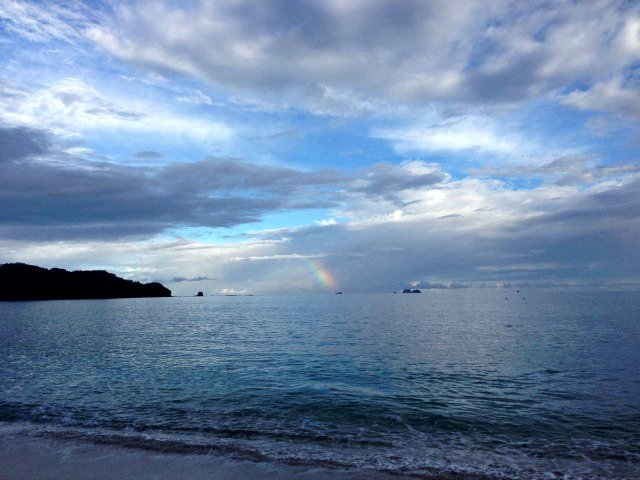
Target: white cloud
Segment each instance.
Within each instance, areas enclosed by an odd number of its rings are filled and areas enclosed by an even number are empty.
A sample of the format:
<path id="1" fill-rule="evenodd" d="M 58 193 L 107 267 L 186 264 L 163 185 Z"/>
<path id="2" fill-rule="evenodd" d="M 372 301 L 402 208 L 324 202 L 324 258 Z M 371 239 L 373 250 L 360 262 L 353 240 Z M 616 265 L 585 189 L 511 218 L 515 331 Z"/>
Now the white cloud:
<path id="1" fill-rule="evenodd" d="M 0 14 L 7 30 L 33 41 L 60 40 L 70 42 L 89 40 L 116 56 L 157 74 L 168 75 L 170 71 L 205 81 L 258 108 L 302 108 L 318 114 L 359 116 L 403 106 L 420 107 L 439 101 L 452 101 L 482 105 L 517 101 L 557 92 L 577 84 L 589 87 L 622 77 L 640 62 L 640 3 L 615 1 L 557 2 L 551 5 L 541 0 L 523 3 L 502 0 L 486 3 L 440 0 L 396 2 L 377 0 L 348 4 L 327 0 L 304 4 L 266 0 L 258 8 L 247 0 L 204 1 L 182 5 L 162 0 L 117 2 L 102 11 L 78 1 L 62 3 L 2 0 Z M 179 97 L 184 103 L 209 104 L 208 95 L 198 91 Z"/>
<path id="2" fill-rule="evenodd" d="M 624 26 L 621 30 L 617 39 L 618 44 L 622 51 L 626 52 L 631 58 L 637 59 L 640 54 L 640 16 L 638 13 L 627 16 Z"/>
<path id="3" fill-rule="evenodd" d="M 107 130 L 122 130 L 177 135 L 183 134 L 199 140 L 225 140 L 232 136 L 233 128 L 225 123 L 195 116 L 186 116 L 172 111 L 169 107 L 155 104 L 151 105 L 142 100 L 112 95 L 99 90 L 78 78 L 67 78 L 38 89 L 26 90 L 14 85 L 12 95 L 0 96 L 0 116 L 6 123 L 48 129 L 59 135 L 71 135 L 94 129 Z"/>
<path id="4" fill-rule="evenodd" d="M 53 2 L 40 3 L 11 0 L 1 0 L 0 5 L 0 17 L 3 27 L 32 41 L 45 41 L 52 40 L 75 41 L 81 34 L 82 28 L 88 24 L 91 12 L 83 3 L 75 0 L 67 0 L 63 6 Z"/>
<path id="5" fill-rule="evenodd" d="M 334 225 L 338 223 L 336 219 L 332 217 L 324 219 L 323 219 L 318 222 L 317 223 L 322 226 L 325 226 Z"/>
<path id="6" fill-rule="evenodd" d="M 179 101 L 195 105 L 212 105 L 213 103 L 210 97 L 205 94 L 199 90 L 192 91 L 188 94 L 177 97 Z"/>
<path id="7" fill-rule="evenodd" d="M 301 5 L 296 2 L 264 1 L 259 8 L 246 1 L 204 1 L 184 8 L 157 0 L 119 4 L 114 8 L 115 16 L 87 29 L 88 37 L 114 55 L 148 68 L 190 75 L 264 103 L 268 96 L 273 103 L 295 105 L 317 112 L 357 115 L 391 104 L 424 105 L 432 101 L 451 100 L 478 103 L 509 102 L 551 92 L 577 82 L 591 84 L 638 64 L 639 4 L 597 1 L 548 3 L 540 1 L 523 3 L 500 1 L 481 4 L 463 1 L 390 2 L 381 0 L 347 5 L 330 0 Z"/>
<path id="8" fill-rule="evenodd" d="M 624 85 L 622 78 L 619 77 L 597 83 L 587 90 L 576 90 L 561 98 L 564 103 L 575 107 L 581 110 L 611 112 L 635 119 L 640 121 L 640 88 L 636 85 Z"/>
<path id="9" fill-rule="evenodd" d="M 474 115 L 466 115 L 446 119 L 432 118 L 419 123 L 397 128 L 380 128 L 373 131 L 372 136 L 390 141 L 401 154 L 408 154 L 415 152 L 449 152 L 476 151 L 486 153 L 505 155 L 521 154 L 530 152 L 534 147 L 531 142 L 524 139 L 519 135 L 499 127 L 497 122 L 486 116 Z"/>

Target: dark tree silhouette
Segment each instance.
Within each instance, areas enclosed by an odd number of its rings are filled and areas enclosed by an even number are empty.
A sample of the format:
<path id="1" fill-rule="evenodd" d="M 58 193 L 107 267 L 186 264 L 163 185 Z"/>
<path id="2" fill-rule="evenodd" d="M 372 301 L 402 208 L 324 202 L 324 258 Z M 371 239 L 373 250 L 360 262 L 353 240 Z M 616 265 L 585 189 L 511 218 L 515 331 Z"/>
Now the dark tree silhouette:
<path id="1" fill-rule="evenodd" d="M 65 299 L 96 299 L 119 298 L 154 297 L 171 297 L 171 291 L 159 283 L 155 282 L 146 284 L 120 278 L 113 274 L 103 271 L 69 271 L 57 268 L 47 269 L 35 266 L 18 263 L 0 265 L 0 300 L 42 300 Z"/>

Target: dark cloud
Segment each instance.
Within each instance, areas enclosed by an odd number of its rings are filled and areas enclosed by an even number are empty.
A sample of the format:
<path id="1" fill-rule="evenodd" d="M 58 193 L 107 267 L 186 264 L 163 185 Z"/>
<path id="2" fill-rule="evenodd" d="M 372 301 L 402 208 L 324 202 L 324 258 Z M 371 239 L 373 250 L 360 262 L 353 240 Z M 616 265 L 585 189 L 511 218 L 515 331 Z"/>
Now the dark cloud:
<path id="1" fill-rule="evenodd" d="M 383 163 L 374 164 L 361 172 L 358 179 L 353 185 L 351 190 L 368 194 L 377 197 L 381 197 L 390 200 L 398 200 L 397 194 L 405 190 L 419 189 L 436 185 L 448 179 L 450 177 L 437 166 L 433 165 L 429 165 L 428 171 L 414 171 L 407 167 L 411 165 L 411 161 L 400 166 Z M 419 162 L 420 165 L 424 167 L 423 163 Z"/>
<path id="2" fill-rule="evenodd" d="M 148 159 L 158 159 L 163 158 L 164 155 L 162 153 L 154 151 L 139 151 L 134 154 L 135 158 Z"/>
<path id="3" fill-rule="evenodd" d="M 168 280 L 167 279 L 167 283 L 174 283 L 195 282 L 199 282 L 209 280 L 217 280 L 219 279 L 202 276 L 196 276 L 198 277 L 193 277 L 189 278 L 185 277 L 174 277 Z"/>
<path id="4" fill-rule="evenodd" d="M 117 5 L 112 16 L 88 31 L 89 37 L 113 54 L 148 68 L 197 76 L 212 83 L 265 99 L 264 95 L 321 112 L 351 114 L 370 110 L 372 99 L 416 105 L 441 100 L 487 103 L 512 102 L 580 83 L 589 86 L 603 78 L 603 72 L 619 73 L 635 65 L 637 58 L 629 54 L 624 35 L 635 27 L 632 21 L 639 8 L 632 1 L 616 6 L 595 2 L 562 2 L 551 7 L 543 0 L 520 4 L 512 2 L 450 2 L 442 0 L 393 2 L 378 0 L 355 4 L 324 1 L 305 3 L 283 0 L 264 0 L 258 5 L 249 1 L 204 1 L 186 6 L 158 0 Z M 588 28 L 590 35 L 575 43 L 575 38 Z M 181 35 L 170 35 L 171 30 L 179 28 Z"/>
<path id="5" fill-rule="evenodd" d="M 152 235 L 167 229 L 187 226 L 226 227 L 259 221 L 265 213 L 298 209 L 330 208 L 355 196 L 389 199 L 409 206 L 412 202 L 400 202 L 397 197 L 400 192 L 433 186 L 445 180 L 448 176 L 436 166 L 417 161 L 394 165 L 380 163 L 368 168 L 350 172 L 326 169 L 306 171 L 284 166 L 252 163 L 235 158 L 207 158 L 193 162 L 170 163 L 157 166 L 131 166 L 70 155 L 54 145 L 44 131 L 22 128 L 0 128 L 2 162 L 0 169 L 0 199 L 11 207 L 0 211 L 0 234 L 6 238 L 78 239 L 87 238 L 100 239 Z M 145 151 L 137 155 L 147 158 L 155 156 L 155 151 Z"/>
<path id="6" fill-rule="evenodd" d="M 158 178 L 170 184 L 172 188 L 183 190 L 200 190 L 204 189 L 227 190 L 259 190 L 265 192 L 292 194 L 304 186 L 321 185 L 333 185 L 342 181 L 344 177 L 335 171 L 327 170 L 321 170 L 306 172 L 286 167 L 267 165 L 258 165 L 234 158 L 210 158 L 190 163 L 175 163 L 168 166 L 159 173 Z"/>
<path id="7" fill-rule="evenodd" d="M 185 226 L 227 227 L 259 221 L 264 213 L 297 208 L 315 208 L 324 205 L 321 192 L 302 201 L 299 197 L 306 189 L 335 182 L 339 176 L 330 172 L 305 172 L 288 168 L 254 164 L 233 159 L 209 158 L 198 162 L 173 164 L 157 168 L 127 166 L 108 162 L 90 161 L 58 151 L 50 142 L 45 132 L 24 128 L 1 128 L 0 199 L 7 208 L 0 209 L 0 235 L 6 238 L 56 239 L 113 238 L 132 236 L 149 236 L 169 228 Z"/>
<path id="8" fill-rule="evenodd" d="M 523 53 L 503 64 L 500 68 L 480 69 L 468 77 L 468 81 L 465 87 L 469 92 L 469 96 L 488 101 L 506 102 L 517 101 L 527 97 L 533 96 L 541 91 L 549 90 L 560 85 L 554 83 L 552 78 L 540 78 L 539 71 L 545 67 L 545 63 L 549 61 L 548 54 L 540 49 L 536 49 L 532 52 Z"/>
<path id="9" fill-rule="evenodd" d="M 264 282 L 252 290 L 266 290 L 274 277 L 295 285 L 298 276 L 308 275 L 308 258 L 320 263 L 336 278 L 341 289 L 352 291 L 388 291 L 427 278 L 438 280 L 419 282 L 420 288 L 452 288 L 480 281 L 536 282 L 542 278 L 560 284 L 575 278 L 602 282 L 614 278 L 636 278 L 640 267 L 640 174 L 622 167 L 587 167 L 590 159 L 565 158 L 535 168 L 557 180 L 556 174 L 583 178 L 590 168 L 601 182 L 581 188 L 545 184 L 540 188 L 522 191 L 484 188 L 474 180 L 449 182 L 439 167 L 418 160 L 397 165 L 379 164 L 356 171 L 304 170 L 276 165 L 256 164 L 234 158 L 207 158 L 196 162 L 139 167 L 85 159 L 62 152 L 44 131 L 7 127 L 0 129 L 0 138 L 10 140 L 0 163 L 0 215 L 0 238 L 39 241 L 72 240 L 146 239 L 165 230 L 191 226 L 226 227 L 260 220 L 265 214 L 335 204 L 347 210 L 353 201 L 392 200 L 396 209 L 400 198 L 415 195 L 421 201 L 405 202 L 401 216 L 387 219 L 388 210 L 381 209 L 380 218 L 368 211 L 354 221 L 252 235 L 248 246 L 240 242 L 234 246 L 233 260 L 218 259 L 215 270 L 177 270 L 183 275 L 172 282 L 211 281 L 219 277 L 238 290 L 260 278 Z M 244 247 L 250 268 L 242 261 Z M 431 192 L 437 198 L 429 204 Z M 225 271 L 217 273 L 222 263 Z"/>
<path id="10" fill-rule="evenodd" d="M 597 163 L 597 157 L 587 156 L 568 155 L 551 160 L 543 164 L 524 164 L 512 167 L 493 168 L 489 167 L 475 172 L 476 173 L 502 177 L 512 177 L 518 179 L 537 179 L 545 182 L 563 186 L 572 185 L 584 185 L 591 184 L 606 178 L 614 178 L 635 173 L 640 171 L 640 166 L 632 164 L 605 165 Z"/>
<path id="11" fill-rule="evenodd" d="M 483 282 L 530 282 L 535 284 L 545 281 L 563 285 L 572 281 L 609 283 L 623 278 L 636 279 L 640 266 L 640 178 L 620 185 L 613 184 L 590 191 L 577 191 L 558 199 L 548 194 L 534 201 L 516 202 L 516 210 L 508 207 L 491 214 L 491 223 L 485 224 L 486 212 L 475 212 L 451 218 L 444 222 L 436 218 L 405 217 L 402 221 L 373 222 L 359 225 L 340 224 L 312 227 L 275 233 L 271 239 L 277 240 L 270 254 L 295 254 L 307 256 L 323 252 L 332 252 L 318 260 L 334 277 L 341 289 L 352 291 L 388 291 L 418 282 L 419 288 L 452 288 Z M 264 265 L 251 270 L 251 278 L 269 277 L 275 268 Z M 447 281 L 419 281 L 425 278 L 447 279 Z M 245 273 L 238 271 L 236 275 L 240 280 Z"/>
<path id="12" fill-rule="evenodd" d="M 468 288 L 471 286 L 467 284 L 458 283 L 454 282 L 450 283 L 446 283 L 423 281 L 419 281 L 416 286 L 422 289 L 461 289 Z"/>
<path id="13" fill-rule="evenodd" d="M 107 106 L 98 106 L 86 109 L 86 113 L 91 115 L 109 117 L 113 117 L 118 118 L 124 120 L 134 121 L 138 121 L 144 119 L 147 115 L 137 112 L 128 111 L 120 110 Z M 81 99 L 81 97 L 76 97 L 72 100 L 75 102 L 79 102 Z"/>
<path id="14" fill-rule="evenodd" d="M 0 163 L 11 162 L 16 162 L 28 158 L 41 155 L 48 151 L 51 146 L 45 131 L 24 127 L 4 127 L 0 126 Z"/>
<path id="15" fill-rule="evenodd" d="M 633 225 L 626 222 L 640 219 L 640 179 L 636 176 L 634 180 L 619 186 L 613 186 L 603 191 L 598 191 L 580 196 L 579 203 L 575 198 L 559 199 L 546 205 L 541 213 L 521 221 L 512 228 L 522 229 L 537 228 L 541 226 L 545 228 L 558 224 L 564 226 L 571 225 L 574 233 L 588 233 L 615 222 L 619 222 L 615 230 L 622 230 Z"/>

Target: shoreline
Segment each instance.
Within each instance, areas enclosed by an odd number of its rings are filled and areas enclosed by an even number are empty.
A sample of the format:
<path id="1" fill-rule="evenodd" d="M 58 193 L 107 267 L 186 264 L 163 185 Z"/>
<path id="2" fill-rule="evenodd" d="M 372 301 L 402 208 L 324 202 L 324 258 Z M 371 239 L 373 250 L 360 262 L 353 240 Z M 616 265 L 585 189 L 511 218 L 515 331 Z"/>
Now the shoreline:
<path id="1" fill-rule="evenodd" d="M 335 479 L 346 480 L 387 480 L 411 477 L 401 477 L 382 474 L 361 472 L 353 473 L 321 468 L 300 467 L 282 464 L 233 459 L 214 454 L 194 454 L 162 453 L 141 449 L 69 440 L 31 437 L 23 434 L 0 437 L 0 480 L 41 480 L 54 478 L 58 480 L 128 479 L 151 480 L 175 480 L 187 478 L 191 480 L 222 480 L 242 478 L 259 478 L 263 480 L 281 480 L 295 478 L 315 480 Z"/>
<path id="2" fill-rule="evenodd" d="M 326 480 L 390 480 L 424 478 L 436 480 L 483 480 L 478 476 L 440 475 L 425 477 L 409 476 L 373 471 L 347 471 L 323 467 L 299 466 L 276 462 L 239 460 L 212 453 L 178 453 L 156 452 L 139 448 L 126 447 L 75 440 L 41 437 L 18 432 L 0 435 L 0 480 L 43 480 L 47 479 L 66 480 L 123 480 L 127 479 L 146 480 L 223 480 L 240 479 L 280 480 L 291 479 Z"/>

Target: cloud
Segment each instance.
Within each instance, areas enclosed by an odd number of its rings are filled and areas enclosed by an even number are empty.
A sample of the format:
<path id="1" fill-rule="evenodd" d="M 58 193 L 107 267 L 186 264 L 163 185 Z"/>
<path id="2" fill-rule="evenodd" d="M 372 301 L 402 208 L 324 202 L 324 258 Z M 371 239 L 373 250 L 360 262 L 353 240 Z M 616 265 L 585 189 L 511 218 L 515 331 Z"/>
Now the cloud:
<path id="1" fill-rule="evenodd" d="M 194 282 L 200 282 L 208 280 L 216 280 L 218 279 L 202 276 L 198 276 L 196 277 L 189 278 L 183 277 L 174 277 L 168 280 L 167 283 L 173 283 Z"/>
<path id="2" fill-rule="evenodd" d="M 71 135 L 89 131 L 131 131 L 141 133 L 159 134 L 175 136 L 183 134 L 193 139 L 208 141 L 229 139 L 234 131 L 232 127 L 222 122 L 196 116 L 187 116 L 174 112 L 165 105 L 149 104 L 145 101 L 124 96 L 110 96 L 77 78 L 66 78 L 38 88 L 27 88 L 9 84 L 11 95 L 0 95 L 0 116 L 6 123 L 50 130 L 59 135 Z"/>
<path id="3" fill-rule="evenodd" d="M 589 278 L 600 281 L 624 277 L 636 277 L 639 265 L 640 204 L 638 200 L 638 179 L 622 184 L 582 191 L 567 187 L 545 188 L 535 191 L 485 190 L 481 202 L 492 211 L 477 210 L 445 221 L 433 218 L 429 213 L 431 206 L 427 200 L 411 207 L 421 209 L 404 215 L 400 219 L 363 223 L 358 225 L 342 224 L 310 228 L 281 234 L 289 241 L 272 246 L 302 254 L 315 252 L 332 252 L 322 260 L 344 290 L 371 291 L 388 291 L 425 277 L 455 279 L 455 284 L 485 281 L 500 281 L 511 278 L 536 280 Z M 469 196 L 469 184 L 460 184 L 445 192 L 450 210 L 456 210 L 463 202 L 455 199 Z"/>
<path id="4" fill-rule="evenodd" d="M 302 257 L 321 254 L 317 260 L 335 279 L 342 291 L 391 291 L 428 277 L 453 280 L 429 282 L 451 286 L 488 281 L 499 282 L 508 279 L 527 279 L 533 282 L 552 279 L 574 280 L 578 279 L 611 280 L 619 276 L 637 278 L 640 224 L 636 179 L 614 184 L 609 182 L 587 189 L 564 186 L 542 187 L 538 189 L 516 191 L 499 184 L 490 187 L 470 181 L 451 182 L 443 188 L 427 191 L 421 202 L 408 207 L 400 217 L 378 217 L 373 221 L 346 222 L 273 232 L 262 238 L 266 243 L 251 246 L 253 256 L 263 255 L 272 260 L 266 260 L 248 270 L 240 267 L 226 270 L 226 280 L 254 292 L 270 290 L 267 279 L 279 288 L 324 289 L 308 274 L 308 262 Z M 441 219 L 436 215 L 442 210 L 452 212 L 463 211 L 464 215 Z M 298 254 L 301 259 L 275 260 L 276 255 Z M 299 281 L 297 288 L 291 285 L 290 279 Z"/>
<path id="5" fill-rule="evenodd" d="M 7 140 L 0 158 L 0 195 L 11 207 L 0 212 L 0 235 L 6 238 L 23 239 L 101 239 L 152 236 L 168 230 L 191 226 L 217 228 L 257 222 L 268 213 L 301 209 L 342 209 L 341 205 L 349 205 L 351 216 L 371 215 L 367 205 L 379 204 L 377 208 L 388 209 L 387 201 L 395 208 L 408 204 L 407 199 L 448 180 L 449 176 L 436 165 L 416 160 L 396 165 L 381 163 L 366 168 L 342 172 L 327 169 L 303 170 L 284 166 L 253 163 L 236 158 L 212 157 L 192 162 L 166 162 L 156 165 L 131 166 L 111 162 L 107 159 L 87 159 L 57 145 L 51 133 L 36 129 L 0 127 L 0 138 Z M 156 158 L 155 152 L 139 152 L 143 158 Z M 359 204 L 360 211 L 351 209 Z"/>
<path id="6" fill-rule="evenodd" d="M 4 127 L 0 126 L 0 163 L 9 162 L 18 162 L 24 159 L 43 154 L 50 149 L 49 139 L 44 131 L 36 130 L 23 127 Z"/>
<path id="7" fill-rule="evenodd" d="M 213 103 L 210 97 L 205 94 L 199 90 L 195 90 L 197 91 L 192 92 L 187 95 L 178 96 L 178 100 L 182 102 L 191 104 L 196 105 L 212 105 Z"/>
<path id="8" fill-rule="evenodd" d="M 631 83 L 626 85 L 620 77 L 608 80 L 599 82 L 585 90 L 575 90 L 561 98 L 564 103 L 575 107 L 581 110 L 611 112 L 637 120 L 640 120 L 640 91 L 639 82 Z"/>
<path id="9" fill-rule="evenodd" d="M 397 166 L 386 163 L 378 163 L 364 169 L 359 174 L 359 178 L 352 183 L 349 192 L 358 192 L 374 198 L 379 197 L 389 200 L 398 200 L 400 194 L 409 190 L 416 190 L 428 187 L 432 187 L 451 178 L 436 164 L 416 160 L 412 161 L 406 161 Z"/>
<path id="10" fill-rule="evenodd" d="M 603 226 L 610 227 L 616 222 L 623 223 L 615 228 L 619 231 L 632 230 L 638 226 L 634 224 L 640 216 L 640 176 L 634 174 L 627 182 L 614 183 L 610 188 L 597 188 L 582 196 L 579 204 L 567 199 L 559 200 L 554 208 L 535 215 L 522 222 L 522 226 L 537 230 L 542 224 L 546 228 L 563 228 L 568 224 L 573 224 L 573 233 L 577 234 L 584 233 L 597 233 Z M 632 222 L 625 226 L 624 222 Z"/>
<path id="11" fill-rule="evenodd" d="M 424 289 L 460 289 L 469 288 L 470 285 L 453 282 L 448 283 L 434 282 L 424 281 L 420 281 L 412 286 Z"/>
<path id="12" fill-rule="evenodd" d="M 10 53 L 0 88 L 0 201 L 0 254 L 3 258 L 76 268 L 114 265 L 129 276 L 172 279 L 190 295 L 189 280 L 202 282 L 201 290 L 259 292 L 323 290 L 312 269 L 324 269 L 344 291 L 390 291 L 411 283 L 437 287 L 507 280 L 561 284 L 582 278 L 638 277 L 639 177 L 632 127 L 638 118 L 637 72 L 640 59 L 640 5 L 636 2 L 478 2 L 429 0 L 347 2 L 332 0 L 302 3 L 289 0 L 180 2 L 155 0 L 79 3 L 12 1 L 0 2 L 1 40 Z M 218 245 L 211 240 L 221 228 L 257 223 L 234 231 Z M 595 126 L 609 138 L 583 135 L 584 127 Z M 361 118 L 315 118 L 310 114 Z M 325 170 L 320 163 L 340 166 Z"/>
<path id="13" fill-rule="evenodd" d="M 276 193 L 292 195 L 306 186 L 334 184 L 342 179 L 342 175 L 330 170 L 319 170 L 306 172 L 287 167 L 270 165 L 258 165 L 237 159 L 231 158 L 217 158 L 188 163 L 174 163 L 168 166 L 159 173 L 159 179 L 171 184 L 176 188 L 187 191 L 191 190 L 196 191 L 209 189 L 222 191 L 245 190 L 254 190 L 266 193 Z"/>
<path id="14" fill-rule="evenodd" d="M 380 163 L 365 168 L 342 172 L 328 169 L 302 170 L 285 166 L 254 163 L 231 157 L 211 157 L 192 162 L 170 162 L 134 166 L 115 163 L 106 158 L 83 158 L 81 148 L 78 154 L 69 153 L 70 149 L 58 145 L 50 132 L 26 127 L 0 127 L 0 139 L 4 139 L 0 153 L 0 195 L 13 206 L 0 212 L 0 233 L 6 238 L 114 238 L 132 236 L 151 236 L 170 229 L 192 226 L 215 228 L 257 222 L 267 213 L 300 209 L 337 209 L 350 205 L 349 217 L 370 216 L 369 206 L 376 204 L 383 210 L 405 205 L 450 178 L 438 165 L 415 160 L 396 165 Z M 157 152 L 146 151 L 136 154 L 142 158 L 157 158 Z"/>
<path id="15" fill-rule="evenodd" d="M 65 266 L 108 264 L 123 270 L 133 265 L 140 269 L 135 275 L 140 279 L 208 277 L 198 289 L 213 293 L 229 289 L 254 293 L 328 291 L 326 285 L 319 283 L 313 272 L 319 267 L 332 276 L 335 285 L 345 292 L 366 291 L 391 291 L 419 281 L 421 287 L 470 285 L 486 282 L 498 283 L 508 281 L 537 283 L 606 282 L 623 278 L 637 281 L 640 264 L 640 175 L 633 173 L 621 178 L 604 178 L 590 185 L 548 184 L 525 190 L 516 190 L 501 182 L 480 182 L 474 179 L 448 180 L 436 188 L 428 185 L 412 191 L 421 201 L 403 207 L 389 206 L 388 216 L 358 211 L 361 217 L 311 226 L 256 232 L 250 236 L 219 244 L 186 239 L 166 240 L 146 236 L 144 242 L 131 237 L 113 240 L 108 237 L 82 242 L 61 238 L 54 243 L 25 238 L 18 241 L 5 238 L 0 241 L 0 256 L 6 259 Z M 195 214 L 187 207 L 193 196 L 185 192 L 201 188 L 191 186 L 186 190 L 175 188 L 187 199 L 181 204 L 182 214 L 168 207 L 161 218 L 170 222 L 180 218 L 193 219 Z M 187 282 L 178 282 L 174 290 L 178 294 L 193 294 Z"/>
<path id="16" fill-rule="evenodd" d="M 257 221 L 268 212 L 302 208 L 319 208 L 327 202 L 316 187 L 338 181 L 340 176 L 327 171 L 305 172 L 289 168 L 255 164 L 227 158 L 208 158 L 194 163 L 171 163 L 158 167 L 133 167 L 105 161 L 88 160 L 70 154 L 55 146 L 42 130 L 22 128 L 0 128 L 0 138 L 7 140 L 0 151 L 0 196 L 5 204 L 11 206 L 0 211 L 0 235 L 6 238 L 38 238 L 50 240 L 64 238 L 114 238 L 132 236 L 149 236 L 171 228 L 184 226 L 227 227 Z M 310 187 L 315 194 L 304 199 L 298 197 Z"/>
<path id="17" fill-rule="evenodd" d="M 263 1 L 258 9 L 249 1 L 204 1 L 186 6 L 157 0 L 117 3 L 112 16 L 86 27 L 87 37 L 115 56 L 153 70 L 178 72 L 257 100 L 269 96 L 277 103 L 301 106 L 320 113 L 363 114 L 387 102 L 418 106 L 435 101 L 456 101 L 476 103 L 509 102 L 546 94 L 576 83 L 589 84 L 604 80 L 608 72 L 621 72 L 637 63 L 640 7 L 632 2 L 611 5 L 605 2 L 556 3 L 551 9 L 543 0 L 523 4 L 501 1 L 481 5 L 473 2 L 424 1 L 388 2 L 383 0 L 345 4 L 329 0 L 302 5 L 294 1 Z"/>
<path id="18" fill-rule="evenodd" d="M 145 159 L 159 159 L 165 157 L 162 153 L 154 151 L 150 151 L 146 150 L 148 151 L 140 151 L 135 153 L 134 155 L 136 158 Z"/>
<path id="19" fill-rule="evenodd" d="M 640 166 L 632 164 L 606 165 L 598 164 L 598 158 L 593 156 L 585 156 L 569 155 L 556 158 L 548 162 L 524 164 L 516 166 L 499 168 L 487 167 L 476 172 L 481 174 L 504 177 L 510 177 L 517 180 L 528 179 L 536 179 L 559 185 L 589 185 L 605 179 L 613 180 L 640 172 Z"/>
<path id="20" fill-rule="evenodd" d="M 379 128 L 372 133 L 374 137 L 391 141 L 399 153 L 422 152 L 454 152 L 475 151 L 492 154 L 509 155 L 521 154 L 533 148 L 530 142 L 526 141 L 517 134 L 501 129 L 494 120 L 489 117 L 476 115 L 458 115 L 446 119 L 438 118 L 428 119 L 420 123 L 394 128 Z"/>
<path id="21" fill-rule="evenodd" d="M 83 30 L 88 24 L 93 16 L 91 10 L 82 2 L 73 0 L 65 1 L 65 5 L 60 5 L 54 2 L 48 2 L 44 5 L 34 2 L 8 0 L 0 3 L 0 18 L 5 29 L 21 36 L 31 41 L 43 41 L 58 40 L 73 42 L 81 36 Z"/>

